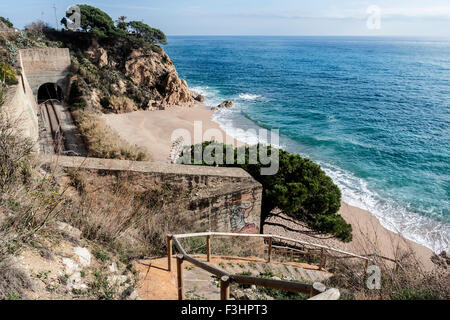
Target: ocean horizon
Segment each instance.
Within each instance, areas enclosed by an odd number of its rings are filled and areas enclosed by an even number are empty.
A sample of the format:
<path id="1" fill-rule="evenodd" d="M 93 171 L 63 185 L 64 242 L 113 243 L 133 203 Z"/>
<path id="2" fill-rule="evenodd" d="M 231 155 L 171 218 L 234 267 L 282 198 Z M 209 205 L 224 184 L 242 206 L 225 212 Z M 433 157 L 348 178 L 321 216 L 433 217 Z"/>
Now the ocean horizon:
<path id="1" fill-rule="evenodd" d="M 244 135 L 237 129 L 264 128 L 280 130 L 280 148 L 297 153 L 318 163 L 340 188 L 344 202 L 369 211 L 378 218 L 383 226 L 425 246 L 436 252 L 449 251 L 450 245 L 450 125 L 450 39 L 440 38 L 389 37 L 307 36 L 170 36 L 166 51 L 174 62 L 181 78 L 187 81 L 191 89 L 205 95 L 207 105 L 215 106 L 226 100 L 233 100 L 235 108 L 215 112 L 213 118 L 231 136 L 247 143 L 258 143 L 257 137 L 248 133 Z"/>

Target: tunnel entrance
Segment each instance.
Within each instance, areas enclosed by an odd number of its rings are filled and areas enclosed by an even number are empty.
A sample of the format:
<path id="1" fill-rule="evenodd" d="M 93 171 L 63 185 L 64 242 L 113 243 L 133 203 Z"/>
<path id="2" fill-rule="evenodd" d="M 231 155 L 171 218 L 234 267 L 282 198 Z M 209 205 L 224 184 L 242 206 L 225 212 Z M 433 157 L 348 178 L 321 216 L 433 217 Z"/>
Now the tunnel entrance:
<path id="1" fill-rule="evenodd" d="M 61 101 L 63 98 L 63 93 L 61 87 L 59 86 L 55 83 L 45 83 L 39 87 L 38 92 L 37 99 L 39 104 L 47 100 L 51 99 L 55 99 Z"/>

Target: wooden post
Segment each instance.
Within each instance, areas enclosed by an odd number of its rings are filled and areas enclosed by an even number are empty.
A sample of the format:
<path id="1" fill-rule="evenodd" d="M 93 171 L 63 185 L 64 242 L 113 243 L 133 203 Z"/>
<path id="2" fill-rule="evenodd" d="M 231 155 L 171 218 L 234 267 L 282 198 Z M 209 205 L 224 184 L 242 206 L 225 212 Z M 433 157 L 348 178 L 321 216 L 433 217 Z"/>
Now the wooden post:
<path id="1" fill-rule="evenodd" d="M 272 237 L 268 238 L 268 255 L 267 262 L 269 263 L 271 262 L 272 246 Z"/>
<path id="2" fill-rule="evenodd" d="M 324 250 L 325 249 L 321 248 L 320 258 L 319 269 L 321 270 L 323 268 L 323 264 Z"/>
<path id="3" fill-rule="evenodd" d="M 229 300 L 230 296 L 230 278 L 227 276 L 223 276 L 220 281 L 221 289 L 221 300 Z"/>
<path id="4" fill-rule="evenodd" d="M 184 257 L 182 254 L 178 254 L 177 257 L 177 276 L 178 296 L 178 300 L 184 300 L 184 292 L 183 273 L 183 261 Z"/>
<path id="5" fill-rule="evenodd" d="M 290 262 L 293 262 L 293 258 L 294 252 L 292 249 L 290 252 Z"/>
<path id="6" fill-rule="evenodd" d="M 365 266 L 364 273 L 366 273 L 368 269 L 368 262 L 370 261 L 366 260 L 365 261 Z"/>
<path id="7" fill-rule="evenodd" d="M 210 240 L 211 236 L 209 235 L 206 236 L 206 241 L 207 257 L 207 262 L 210 262 L 211 260 L 211 251 Z"/>
<path id="8" fill-rule="evenodd" d="M 168 235 L 167 238 L 167 245 L 168 263 L 168 271 L 171 272 L 172 270 L 172 260 L 171 262 L 172 256 L 172 235 Z"/>

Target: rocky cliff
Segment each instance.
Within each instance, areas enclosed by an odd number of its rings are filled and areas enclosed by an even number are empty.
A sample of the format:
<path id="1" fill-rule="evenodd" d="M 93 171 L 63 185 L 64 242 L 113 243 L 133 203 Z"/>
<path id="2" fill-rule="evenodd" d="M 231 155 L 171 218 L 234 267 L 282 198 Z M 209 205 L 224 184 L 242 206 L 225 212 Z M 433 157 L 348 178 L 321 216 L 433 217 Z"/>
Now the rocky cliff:
<path id="1" fill-rule="evenodd" d="M 119 113 L 128 112 L 140 109 L 145 110 L 158 110 L 181 105 L 190 106 L 197 102 L 204 100 L 202 96 L 190 91 L 186 81 L 180 79 L 174 64 L 161 47 L 156 46 L 149 50 L 129 47 L 127 43 L 113 44 L 100 44 L 96 39 L 92 39 L 89 46 L 85 50 L 72 52 L 72 71 L 74 75 L 72 83 L 70 102 L 76 106 L 86 107 Z"/>

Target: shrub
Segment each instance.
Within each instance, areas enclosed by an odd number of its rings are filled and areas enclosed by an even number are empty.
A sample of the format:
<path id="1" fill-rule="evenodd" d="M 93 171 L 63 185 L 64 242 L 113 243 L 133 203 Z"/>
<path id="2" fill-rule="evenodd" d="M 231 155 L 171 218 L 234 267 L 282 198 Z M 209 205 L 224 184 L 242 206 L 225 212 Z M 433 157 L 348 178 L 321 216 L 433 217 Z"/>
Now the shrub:
<path id="1" fill-rule="evenodd" d="M 0 81 L 4 83 L 9 85 L 18 83 L 17 82 L 16 78 L 17 74 L 16 71 L 9 65 L 3 62 L 0 62 L 0 77 L 1 77 Z"/>
<path id="2" fill-rule="evenodd" d="M 11 22 L 8 18 L 2 17 L 0 15 L 0 21 L 4 24 L 9 28 L 13 28 L 13 24 Z"/>
<path id="3" fill-rule="evenodd" d="M 102 38 L 107 36 L 113 34 L 115 30 L 114 22 L 108 14 L 97 8 L 87 5 L 77 5 L 80 9 L 81 19 L 80 18 L 81 24 L 80 26 L 82 30 L 87 31 L 93 34 L 98 37 Z M 60 22 L 67 27 L 67 19 L 70 15 L 68 12 L 65 19 L 64 17 Z"/>
<path id="4" fill-rule="evenodd" d="M 0 191 L 5 192 L 16 183 L 23 181 L 24 175 L 27 171 L 26 169 L 30 164 L 30 158 L 33 151 L 33 144 L 31 140 L 23 137 L 17 128 L 21 127 L 20 121 L 16 119 L 12 119 L 4 112 L 0 108 Z"/>
<path id="5" fill-rule="evenodd" d="M 258 145 L 247 147 L 241 147 L 246 150 L 239 150 L 232 147 L 211 142 L 206 142 L 200 145 L 194 145 L 188 150 L 183 153 L 182 158 L 190 153 L 191 163 L 195 165 L 195 153 L 203 155 L 202 165 L 209 165 L 205 161 L 205 156 L 215 159 L 223 159 L 222 163 L 231 163 L 222 166 L 240 167 L 250 174 L 263 185 L 262 213 L 263 219 L 271 213 L 274 209 L 279 208 L 285 213 L 308 224 L 310 228 L 320 233 L 329 233 L 345 242 L 350 242 L 352 238 L 352 230 L 351 225 L 347 224 L 342 217 L 337 214 L 341 201 L 341 194 L 339 189 L 318 165 L 308 159 L 303 158 L 299 155 L 268 147 L 268 157 L 276 150 L 279 155 L 279 171 L 274 175 L 261 175 L 262 163 L 258 160 L 256 164 L 250 164 L 250 154 L 258 154 L 259 149 L 266 146 Z M 222 154 L 215 154 L 218 150 Z M 227 154 L 227 149 L 232 151 Z"/>
<path id="6" fill-rule="evenodd" d="M 143 38 L 149 42 L 157 44 L 155 43 L 167 44 L 167 40 L 165 35 L 161 30 L 153 28 L 144 23 L 140 21 L 132 21 L 128 23 L 128 27 L 132 30 L 132 32 L 138 36 Z"/>
<path id="7" fill-rule="evenodd" d="M 413 254 L 402 254 L 396 252 L 396 260 L 403 266 L 396 271 L 392 269 L 394 267 L 391 263 L 379 259 L 373 263 L 380 267 L 381 275 L 380 289 L 374 290 L 368 289 L 366 284 L 367 278 L 370 274 L 367 274 L 356 261 L 345 260 L 341 260 L 337 267 L 333 272 L 333 276 L 324 282 L 325 286 L 339 288 L 342 300 L 439 300 L 437 299 L 448 300 L 450 297 L 450 288 L 448 284 L 450 280 L 450 273 L 446 270 L 437 268 L 430 271 L 424 271 Z"/>
<path id="8" fill-rule="evenodd" d="M 37 37 L 42 37 L 44 34 L 44 30 L 47 28 L 49 28 L 43 21 L 39 20 L 35 22 L 33 22 L 25 26 L 25 31 L 31 34 L 32 36 Z"/>

